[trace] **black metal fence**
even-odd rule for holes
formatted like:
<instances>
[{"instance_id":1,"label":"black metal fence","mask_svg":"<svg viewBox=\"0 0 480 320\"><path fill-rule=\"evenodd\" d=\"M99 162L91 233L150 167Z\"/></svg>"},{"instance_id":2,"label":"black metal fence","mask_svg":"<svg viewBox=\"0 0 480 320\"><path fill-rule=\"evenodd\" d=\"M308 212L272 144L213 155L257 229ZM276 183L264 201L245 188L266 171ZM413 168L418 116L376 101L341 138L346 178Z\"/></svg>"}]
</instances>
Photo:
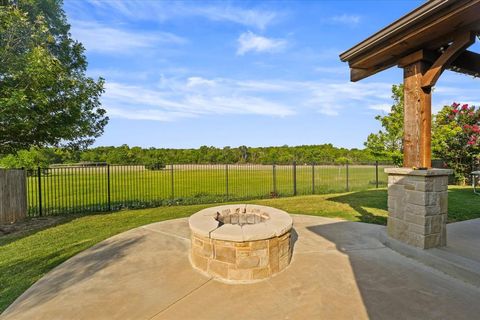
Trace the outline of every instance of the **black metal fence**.
<instances>
[{"instance_id":1,"label":"black metal fence","mask_svg":"<svg viewBox=\"0 0 480 320\"><path fill-rule=\"evenodd\" d=\"M126 208L137 208L179 204L205 203L312 194L320 194L361 190L386 186L387 178L383 168L391 165L379 162L367 164L345 164L341 165L325 164L260 165L252 164L209 164L169 165L160 168L148 169L142 165L72 166L67 167L41 168L27 171L27 184L29 216L41 216L71 213L111 211Z\"/></svg>"}]
</instances>

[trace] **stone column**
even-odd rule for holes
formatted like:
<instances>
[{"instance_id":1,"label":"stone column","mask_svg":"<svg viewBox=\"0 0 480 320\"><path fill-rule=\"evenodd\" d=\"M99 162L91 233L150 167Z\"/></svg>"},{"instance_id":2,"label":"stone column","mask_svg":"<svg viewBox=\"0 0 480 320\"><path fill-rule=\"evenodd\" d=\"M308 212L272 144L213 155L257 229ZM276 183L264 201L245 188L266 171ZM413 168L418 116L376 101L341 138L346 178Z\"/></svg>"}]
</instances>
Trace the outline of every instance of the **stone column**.
<instances>
[{"instance_id":1,"label":"stone column","mask_svg":"<svg viewBox=\"0 0 480 320\"><path fill-rule=\"evenodd\" d=\"M425 249L444 246L446 245L446 227L448 204L448 176L454 172L448 169L439 169L415 170L408 168L388 168L384 170L388 175L388 209L389 215L387 225L387 234L391 237L404 243L420 248Z\"/></svg>"}]
</instances>

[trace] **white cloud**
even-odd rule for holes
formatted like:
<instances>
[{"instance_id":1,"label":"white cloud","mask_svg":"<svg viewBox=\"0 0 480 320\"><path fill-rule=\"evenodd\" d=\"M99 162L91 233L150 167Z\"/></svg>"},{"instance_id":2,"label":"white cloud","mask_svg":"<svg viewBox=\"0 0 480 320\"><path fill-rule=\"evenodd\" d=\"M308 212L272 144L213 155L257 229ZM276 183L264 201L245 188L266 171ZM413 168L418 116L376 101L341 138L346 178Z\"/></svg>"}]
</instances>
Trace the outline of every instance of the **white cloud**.
<instances>
[{"instance_id":1,"label":"white cloud","mask_svg":"<svg viewBox=\"0 0 480 320\"><path fill-rule=\"evenodd\" d=\"M315 70L316 71L323 74L342 75L348 75L349 71L349 68L346 66L340 66L336 67L316 67Z\"/></svg>"},{"instance_id":2,"label":"white cloud","mask_svg":"<svg viewBox=\"0 0 480 320\"><path fill-rule=\"evenodd\" d=\"M381 111L387 113L389 113L391 110L391 104L385 103L383 104L374 104L369 106L369 109L374 110Z\"/></svg>"},{"instance_id":3,"label":"white cloud","mask_svg":"<svg viewBox=\"0 0 480 320\"><path fill-rule=\"evenodd\" d=\"M153 72L149 71L142 71L130 72L117 68L89 68L87 71L88 76L95 78L101 77L108 81L112 81L116 79L123 79L127 78L131 81L144 81L148 80L149 76L153 76Z\"/></svg>"},{"instance_id":4,"label":"white cloud","mask_svg":"<svg viewBox=\"0 0 480 320\"><path fill-rule=\"evenodd\" d=\"M217 7L193 8L190 11L192 15L200 15L215 21L227 21L260 29L265 29L266 26L272 23L274 19L278 17L277 13L273 11L263 11L252 9L245 9L237 7L227 6L222 7L216 6Z\"/></svg>"},{"instance_id":5,"label":"white cloud","mask_svg":"<svg viewBox=\"0 0 480 320\"><path fill-rule=\"evenodd\" d=\"M110 117L123 118L133 120L142 120L161 121L166 122L181 118L188 118L193 116L189 113L175 112L171 111L167 112L161 110L151 109L146 109L128 110L120 108L112 107L108 107L108 114Z\"/></svg>"},{"instance_id":6,"label":"white cloud","mask_svg":"<svg viewBox=\"0 0 480 320\"><path fill-rule=\"evenodd\" d=\"M269 99L260 95L250 94L240 89L235 82L221 79L211 80L198 77L190 77L183 81L163 79L159 88L147 88L115 82L107 82L102 101L107 109L110 116L132 119L147 119L161 121L172 121L180 118L204 116L214 114L243 114L273 116L288 116L296 113L282 102ZM213 89L212 84L215 84Z\"/></svg>"},{"instance_id":7,"label":"white cloud","mask_svg":"<svg viewBox=\"0 0 480 320\"><path fill-rule=\"evenodd\" d=\"M170 44L179 45L185 43L187 40L171 33L163 32L140 33L133 31L122 30L122 29L104 25L93 22L83 21L78 21L74 20L72 23L72 33L76 39L83 43L88 52L94 52L104 53L129 54L139 52L146 49L155 48L161 45Z\"/></svg>"},{"instance_id":8,"label":"white cloud","mask_svg":"<svg viewBox=\"0 0 480 320\"><path fill-rule=\"evenodd\" d=\"M340 114L342 110L352 108L365 108L371 105L386 103L390 100L391 85L387 83L363 83L341 82L323 81L318 83L311 83L311 96L308 103L316 109L320 113L331 116L336 116Z\"/></svg>"},{"instance_id":9,"label":"white cloud","mask_svg":"<svg viewBox=\"0 0 480 320\"><path fill-rule=\"evenodd\" d=\"M282 50L286 47L287 42L283 39L278 39L268 38L260 36L248 31L240 35L238 39L238 44L237 55L243 55L249 51L258 52L278 52Z\"/></svg>"},{"instance_id":10,"label":"white cloud","mask_svg":"<svg viewBox=\"0 0 480 320\"><path fill-rule=\"evenodd\" d=\"M192 76L181 78L163 78L158 87L143 87L139 85L129 85L119 82L107 82L103 102L110 116L132 119L146 119L160 121L173 121L184 118L203 117L214 115L255 115L281 117L291 116L297 114L312 114L317 113L327 116L337 116L354 109L371 110L372 116L380 111L389 113L392 102L390 83L380 82L342 82L325 79L318 81L258 80L240 80L228 78L216 78L210 79L199 76ZM474 90L449 87L444 86L438 89L434 97L434 112L439 110L441 106L450 104L454 101L479 105Z\"/></svg>"},{"instance_id":11,"label":"white cloud","mask_svg":"<svg viewBox=\"0 0 480 320\"><path fill-rule=\"evenodd\" d=\"M180 118L235 114L271 116L285 117L300 113L318 113L334 117L351 108L368 108L390 103L390 84L384 83L359 83L322 81L248 80L240 80L224 78L209 79L198 76L192 76L180 79L162 78L158 87L145 88L138 85L129 85L119 82L107 82L103 102L111 116L133 119L147 119L163 121L172 121Z\"/></svg>"},{"instance_id":12,"label":"white cloud","mask_svg":"<svg viewBox=\"0 0 480 320\"><path fill-rule=\"evenodd\" d=\"M248 80L246 81L239 81L236 83L242 90L256 92L288 92L290 89L281 82L276 83L274 82L264 81L252 80Z\"/></svg>"},{"instance_id":13,"label":"white cloud","mask_svg":"<svg viewBox=\"0 0 480 320\"><path fill-rule=\"evenodd\" d=\"M190 77L187 79L187 83L186 86L189 87L206 87L204 86L210 87L215 86L216 82L213 80L206 79L201 77Z\"/></svg>"},{"instance_id":14,"label":"white cloud","mask_svg":"<svg viewBox=\"0 0 480 320\"><path fill-rule=\"evenodd\" d=\"M352 14L344 14L340 15L337 15L330 18L330 20L333 24L334 23L349 25L356 25L360 23L361 21L361 16Z\"/></svg>"},{"instance_id":15,"label":"white cloud","mask_svg":"<svg viewBox=\"0 0 480 320\"><path fill-rule=\"evenodd\" d=\"M112 1L104 1L90 0L85 2L94 8L96 14L102 15L110 17L121 16L131 20L164 21L177 18L190 17L199 17L214 21L223 21L260 29L264 29L281 15L277 11L260 9L247 9L229 4L219 2L207 5L196 2L162 1L150 1L134 0L124 1L120 0ZM81 16L84 19L91 16L92 12L84 5L83 1L66 1L67 10Z\"/></svg>"}]
</instances>

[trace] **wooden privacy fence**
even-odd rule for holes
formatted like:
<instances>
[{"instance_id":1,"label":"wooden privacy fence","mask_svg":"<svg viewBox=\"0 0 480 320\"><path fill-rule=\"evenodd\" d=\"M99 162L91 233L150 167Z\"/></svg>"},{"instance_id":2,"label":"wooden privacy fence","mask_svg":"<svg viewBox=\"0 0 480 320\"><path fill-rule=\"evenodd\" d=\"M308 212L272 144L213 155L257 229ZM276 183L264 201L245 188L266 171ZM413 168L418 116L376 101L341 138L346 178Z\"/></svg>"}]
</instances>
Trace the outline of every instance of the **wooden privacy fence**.
<instances>
[{"instance_id":1,"label":"wooden privacy fence","mask_svg":"<svg viewBox=\"0 0 480 320\"><path fill-rule=\"evenodd\" d=\"M26 217L27 209L26 175L25 170L7 169L0 169L0 224L11 223L18 221Z\"/></svg>"}]
</instances>

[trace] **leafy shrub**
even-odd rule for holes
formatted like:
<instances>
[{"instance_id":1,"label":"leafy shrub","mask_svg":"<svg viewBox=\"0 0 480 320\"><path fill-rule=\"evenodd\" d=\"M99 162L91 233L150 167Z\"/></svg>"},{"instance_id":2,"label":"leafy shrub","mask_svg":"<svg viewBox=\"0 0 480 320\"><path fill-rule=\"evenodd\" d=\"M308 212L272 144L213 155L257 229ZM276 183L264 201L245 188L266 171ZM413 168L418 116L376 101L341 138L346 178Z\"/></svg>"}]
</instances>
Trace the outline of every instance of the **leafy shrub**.
<instances>
[{"instance_id":1,"label":"leafy shrub","mask_svg":"<svg viewBox=\"0 0 480 320\"><path fill-rule=\"evenodd\" d=\"M162 170L166 168L166 165L164 163L154 162L155 163L150 163L145 165L145 169L150 170Z\"/></svg>"}]
</instances>

